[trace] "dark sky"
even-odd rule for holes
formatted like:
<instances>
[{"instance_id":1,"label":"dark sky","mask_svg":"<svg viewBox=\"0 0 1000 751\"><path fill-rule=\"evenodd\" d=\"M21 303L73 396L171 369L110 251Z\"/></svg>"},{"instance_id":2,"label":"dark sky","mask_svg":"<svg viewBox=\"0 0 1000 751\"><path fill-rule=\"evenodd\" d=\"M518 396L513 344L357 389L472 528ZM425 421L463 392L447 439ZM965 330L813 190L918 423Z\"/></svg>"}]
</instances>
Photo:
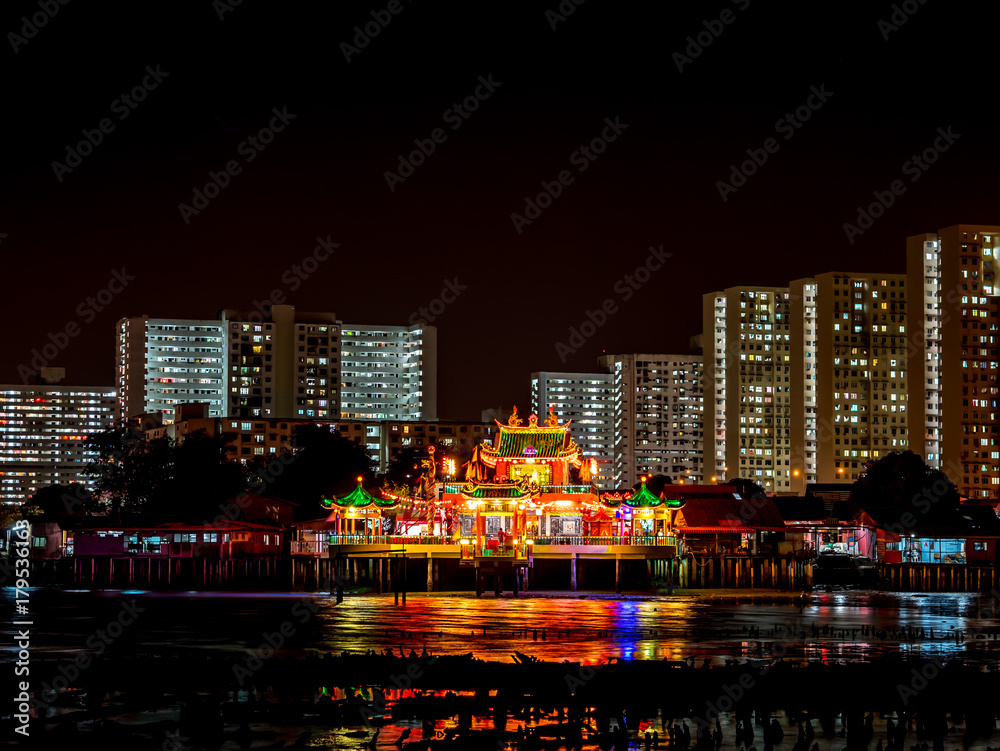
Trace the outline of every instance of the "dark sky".
<instances>
[{"instance_id":1,"label":"dark sky","mask_svg":"<svg viewBox=\"0 0 1000 751\"><path fill-rule=\"evenodd\" d=\"M690 336L699 332L702 293L741 283L777 284L828 270L903 271L905 236L960 223L997 223L998 105L992 19L931 0L885 38L877 22L892 15L893 4L797 4L779 9L757 0L665 8L587 0L553 30L545 14L559 4L401 2L388 24L347 62L340 45L389 3L291 4L245 0L219 20L220 3L67 3L28 40L22 17L41 13L38 3L13 0L2 7L5 130L0 165L0 264L8 313L0 382L21 382L17 367L70 323L81 329L51 363L66 365L72 383L111 384L114 377L114 323L121 316L212 317L223 307L246 308L278 288L301 310L335 311L347 323L405 323L452 279L467 288L438 315L440 417L477 419L481 408L525 401L532 370L591 370L600 352L687 352ZM897 179L907 188L871 227L850 244L842 225ZM779 147L725 203L715 184L770 137ZM606 324L563 361L555 347L608 297L618 305ZM241 167L218 196L186 224L179 207L232 159ZM566 169L574 179L535 221L517 231L510 217ZM413 173L390 191L384 174L438 127L446 137ZM60 181L52 165L104 118L115 128ZM617 283L661 244L672 258L626 301ZM958 137L915 183L903 165L949 127ZM616 118L628 127L592 162L571 157ZM296 116L261 151L242 143L270 123L274 107ZM465 120L445 112L476 91L480 75L500 83ZM341 245L304 280L292 268L312 253L318 235ZM814 86L832 92L797 130L776 122L806 103ZM680 71L674 59L708 24L722 32ZM115 101L148 78L146 66L168 73L132 110ZM98 312L86 306L122 268L133 279Z\"/></svg>"}]
</instances>

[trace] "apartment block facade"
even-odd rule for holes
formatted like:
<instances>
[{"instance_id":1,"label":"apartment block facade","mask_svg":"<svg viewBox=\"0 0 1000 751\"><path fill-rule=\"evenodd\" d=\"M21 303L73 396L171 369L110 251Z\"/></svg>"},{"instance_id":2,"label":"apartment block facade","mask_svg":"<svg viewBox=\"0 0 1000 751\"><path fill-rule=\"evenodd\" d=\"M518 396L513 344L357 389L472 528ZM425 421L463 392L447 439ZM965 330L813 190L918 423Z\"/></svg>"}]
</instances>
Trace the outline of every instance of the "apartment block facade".
<instances>
[{"instance_id":1,"label":"apartment block facade","mask_svg":"<svg viewBox=\"0 0 1000 751\"><path fill-rule=\"evenodd\" d=\"M536 372L531 374L531 410L541 418L547 416L550 405L562 424L571 419L570 430L571 436L580 447L583 457L597 459L598 475L592 481L599 487L608 487L612 476L612 461L615 439L614 424L615 418L614 405L613 376L609 373Z\"/></svg>"},{"instance_id":2,"label":"apartment block facade","mask_svg":"<svg viewBox=\"0 0 1000 751\"><path fill-rule=\"evenodd\" d=\"M117 389L119 396L119 418L124 419L143 413L160 412L167 421L172 420L175 405L187 402L208 402L210 415L223 416L228 408L225 386L227 367L227 351L226 332L223 322L216 320L150 318L144 315L120 320L117 325L118 346Z\"/></svg>"},{"instance_id":3,"label":"apartment block facade","mask_svg":"<svg viewBox=\"0 0 1000 751\"><path fill-rule=\"evenodd\" d=\"M908 283L914 299L908 310L908 326L912 338L909 353L912 403L917 412L912 418L911 443L913 450L925 456L929 464L944 471L957 485L960 493L971 499L996 503L1000 494L1000 425L997 421L998 385L998 335L998 263L1000 259L1000 225L955 225L935 232L908 237L906 243Z\"/></svg>"},{"instance_id":4,"label":"apartment block facade","mask_svg":"<svg viewBox=\"0 0 1000 751\"><path fill-rule=\"evenodd\" d=\"M703 295L703 330L705 411L711 410L711 438L704 443L704 470L719 479L744 478L755 481L767 491L789 492L793 487L792 446L791 384L790 295L788 287L738 286Z\"/></svg>"},{"instance_id":5,"label":"apartment block facade","mask_svg":"<svg viewBox=\"0 0 1000 751\"><path fill-rule=\"evenodd\" d=\"M437 414L437 327L423 325L405 326L380 326L353 324L342 324L340 418L347 419L382 420L436 420Z\"/></svg>"},{"instance_id":6,"label":"apartment block facade","mask_svg":"<svg viewBox=\"0 0 1000 751\"><path fill-rule=\"evenodd\" d=\"M598 365L612 377L614 426L614 446L612 458L612 486L631 487L643 476L666 475L678 481L700 483L705 479L704 448L705 414L703 358L695 355L644 354L626 354L600 356Z\"/></svg>"},{"instance_id":7,"label":"apartment block facade","mask_svg":"<svg viewBox=\"0 0 1000 751\"><path fill-rule=\"evenodd\" d=\"M791 283L791 441L792 491L803 492L806 483L855 482L863 472L866 464L890 452L909 450L907 280L903 274L828 273Z\"/></svg>"},{"instance_id":8,"label":"apartment block facade","mask_svg":"<svg viewBox=\"0 0 1000 751\"><path fill-rule=\"evenodd\" d=\"M401 327L345 325L332 313L302 313L290 305L274 305L264 314L223 309L218 320L156 319L144 315L118 321L118 388L121 398L119 417L123 419L158 412L169 425L179 403L206 402L209 417L270 418L314 420L358 419L432 420L437 418L436 367L436 328L425 326Z\"/></svg>"},{"instance_id":9,"label":"apartment block facade","mask_svg":"<svg viewBox=\"0 0 1000 751\"><path fill-rule=\"evenodd\" d=\"M98 455L84 445L88 436L106 429L114 422L119 407L115 387L94 387L52 384L27 385L0 385L0 503L21 503L47 485L79 483L92 490L94 483L82 473Z\"/></svg>"}]
</instances>

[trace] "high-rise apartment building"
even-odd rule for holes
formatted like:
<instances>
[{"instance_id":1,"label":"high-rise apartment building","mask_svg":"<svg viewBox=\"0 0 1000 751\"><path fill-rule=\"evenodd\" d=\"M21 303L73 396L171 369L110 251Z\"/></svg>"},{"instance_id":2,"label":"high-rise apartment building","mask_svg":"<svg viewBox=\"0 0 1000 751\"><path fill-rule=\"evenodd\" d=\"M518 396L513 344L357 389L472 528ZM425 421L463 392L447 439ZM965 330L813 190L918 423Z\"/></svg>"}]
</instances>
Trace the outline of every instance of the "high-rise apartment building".
<instances>
[{"instance_id":1,"label":"high-rise apartment building","mask_svg":"<svg viewBox=\"0 0 1000 751\"><path fill-rule=\"evenodd\" d=\"M830 273L790 283L791 383L791 491L804 492L806 483L854 482L864 471L866 463L890 452L908 450L907 284L903 274Z\"/></svg>"},{"instance_id":2,"label":"high-rise apartment building","mask_svg":"<svg viewBox=\"0 0 1000 751\"><path fill-rule=\"evenodd\" d=\"M328 420L344 417L354 419L437 420L436 377L436 328L416 326L408 327L343 325L333 313L303 313L288 305L274 305L266 313L222 310L218 320L157 319L142 316L118 321L118 386L121 397L120 418L131 418L141 414L160 414L165 424L172 422L176 405L189 402L207 402L209 417L272 418Z\"/></svg>"},{"instance_id":3,"label":"high-rise apartment building","mask_svg":"<svg viewBox=\"0 0 1000 751\"><path fill-rule=\"evenodd\" d=\"M144 315L120 320L117 325L118 345L118 390L120 402L119 418L125 419L146 413L162 413L165 422L172 421L175 405L186 402L208 402L210 417L224 416L227 408L225 381L228 348L224 323L216 320L172 319L151 318Z\"/></svg>"},{"instance_id":4,"label":"high-rise apartment building","mask_svg":"<svg viewBox=\"0 0 1000 751\"><path fill-rule=\"evenodd\" d=\"M697 483L705 480L704 447L704 429L703 358L695 355L628 354L600 356L599 364L612 378L614 413L614 444L612 484L618 487L632 486L644 475L665 475L680 481Z\"/></svg>"},{"instance_id":5,"label":"high-rise apartment building","mask_svg":"<svg viewBox=\"0 0 1000 751\"><path fill-rule=\"evenodd\" d=\"M608 373L575 373L537 372L531 374L531 410L543 421L551 406L562 424L571 419L570 432L585 458L597 459L598 475L592 481L599 487L609 487L614 453L614 405L613 376Z\"/></svg>"},{"instance_id":6,"label":"high-rise apartment building","mask_svg":"<svg viewBox=\"0 0 1000 751\"><path fill-rule=\"evenodd\" d=\"M340 416L345 419L372 420L437 420L437 327L423 325L405 326L377 326L342 323Z\"/></svg>"},{"instance_id":7,"label":"high-rise apartment building","mask_svg":"<svg viewBox=\"0 0 1000 751\"><path fill-rule=\"evenodd\" d=\"M226 310L221 313L227 334L227 416L257 418L261 417L327 419L338 416L340 375L340 325L333 313L303 313L288 305L273 305L267 317Z\"/></svg>"},{"instance_id":8,"label":"high-rise apartment building","mask_svg":"<svg viewBox=\"0 0 1000 751\"><path fill-rule=\"evenodd\" d=\"M21 503L47 485L79 483L92 490L93 482L83 475L83 471L98 455L84 445L86 438L109 427L115 420L117 409L116 390L111 386L84 387L58 384L59 376L53 376L52 382L38 385L0 385L0 503ZM64 373L62 368L47 368L46 371Z\"/></svg>"},{"instance_id":9,"label":"high-rise apartment building","mask_svg":"<svg viewBox=\"0 0 1000 751\"><path fill-rule=\"evenodd\" d=\"M755 481L767 491L789 491L793 489L793 469L791 465L790 344L789 288L785 287L738 286L703 295L704 388L705 398L706 426L711 425L711 436L704 441L704 472L722 479L743 478Z\"/></svg>"},{"instance_id":10,"label":"high-rise apartment building","mask_svg":"<svg viewBox=\"0 0 1000 751\"><path fill-rule=\"evenodd\" d=\"M929 464L942 470L955 482L960 493L972 499L997 501L1000 488L1000 425L997 421L998 392L998 296L1000 281L997 276L1000 247L1000 226L978 225L956 225L932 233L907 237L907 280L912 297L908 315L911 409L917 409L912 421L910 444L914 451L925 456Z\"/></svg>"}]
</instances>

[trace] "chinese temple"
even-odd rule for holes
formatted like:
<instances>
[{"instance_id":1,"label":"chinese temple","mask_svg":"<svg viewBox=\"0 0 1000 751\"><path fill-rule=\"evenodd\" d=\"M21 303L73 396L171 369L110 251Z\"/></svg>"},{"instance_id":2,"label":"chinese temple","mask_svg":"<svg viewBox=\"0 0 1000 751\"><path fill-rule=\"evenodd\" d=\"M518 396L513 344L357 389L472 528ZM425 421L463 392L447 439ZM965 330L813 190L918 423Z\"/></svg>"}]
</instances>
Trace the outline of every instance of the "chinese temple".
<instances>
[{"instance_id":1,"label":"chinese temple","mask_svg":"<svg viewBox=\"0 0 1000 751\"><path fill-rule=\"evenodd\" d=\"M662 570L675 551L669 532L670 516L679 502L661 499L643 484L638 488L600 494L591 481L597 474L597 460L584 457L570 432L571 421L560 422L551 408L543 421L533 414L524 422L515 409L506 423L497 422L498 429L491 440L473 446L461 481L449 481L455 474L455 461L449 457L439 458L433 445L428 447L421 477L410 487L364 488L359 477L357 486L347 494L322 501L329 517L312 522L300 541L309 550L320 545L324 536L339 560L349 560L351 572L365 559L379 591L407 575L382 564L397 558L427 559L428 592L437 588L442 575L453 581L474 579L477 596L483 593L488 583L498 596L506 588L515 595L535 580L537 566L548 574L563 561L569 561L569 589L576 590L578 568L603 577L613 570L617 592L629 566L644 569L647 578Z\"/></svg>"},{"instance_id":2,"label":"chinese temple","mask_svg":"<svg viewBox=\"0 0 1000 751\"><path fill-rule=\"evenodd\" d=\"M532 546L551 537L580 536L584 534L584 517L592 514L601 503L590 483L592 468L570 436L568 422L561 424L551 409L543 425L533 413L525 426L515 410L506 424L499 423L493 443L478 445L466 467L465 484L446 485L440 501L451 513L452 524L446 533L458 538L462 548L461 563L477 567L477 582L481 580L480 572L494 574L495 587L499 589L502 576L508 572L514 575L513 591L517 592L532 563Z\"/></svg>"}]
</instances>

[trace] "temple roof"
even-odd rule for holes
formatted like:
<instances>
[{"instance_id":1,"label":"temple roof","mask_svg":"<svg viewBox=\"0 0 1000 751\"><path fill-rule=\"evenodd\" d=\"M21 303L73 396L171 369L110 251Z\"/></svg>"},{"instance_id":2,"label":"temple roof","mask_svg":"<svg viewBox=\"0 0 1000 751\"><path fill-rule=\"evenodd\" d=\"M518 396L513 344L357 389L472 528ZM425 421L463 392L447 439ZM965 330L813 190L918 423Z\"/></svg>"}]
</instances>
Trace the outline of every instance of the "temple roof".
<instances>
[{"instance_id":1,"label":"temple roof","mask_svg":"<svg viewBox=\"0 0 1000 751\"><path fill-rule=\"evenodd\" d=\"M357 487L347 494L333 499L323 499L322 504L327 508L334 506L341 508L362 508L367 507L373 504L379 507L388 508L396 505L396 500L378 498L365 491L359 480Z\"/></svg>"},{"instance_id":2,"label":"temple roof","mask_svg":"<svg viewBox=\"0 0 1000 751\"><path fill-rule=\"evenodd\" d=\"M518 483L485 483L471 482L463 486L460 493L462 497L469 499L497 499L517 501L531 498L532 494L528 484L524 482Z\"/></svg>"},{"instance_id":3,"label":"temple roof","mask_svg":"<svg viewBox=\"0 0 1000 751\"><path fill-rule=\"evenodd\" d=\"M604 493L600 496L602 502L608 506L614 507L624 504L632 508L651 508L663 505L680 505L675 501L666 501L652 493L643 481L638 491L632 491Z\"/></svg>"},{"instance_id":4,"label":"temple roof","mask_svg":"<svg viewBox=\"0 0 1000 751\"><path fill-rule=\"evenodd\" d=\"M500 430L497 435L495 445L491 446L485 444L480 446L480 457L489 466L494 466L498 459L558 459L573 460L577 458L579 450L568 434L568 424L557 426L545 427L534 425L527 427L502 425L498 423Z\"/></svg>"},{"instance_id":5,"label":"temple roof","mask_svg":"<svg viewBox=\"0 0 1000 751\"><path fill-rule=\"evenodd\" d=\"M662 503L661 499L653 494L647 487L644 481L639 490L631 495L631 497L623 499L622 503L634 508L643 507L655 507Z\"/></svg>"}]
</instances>

